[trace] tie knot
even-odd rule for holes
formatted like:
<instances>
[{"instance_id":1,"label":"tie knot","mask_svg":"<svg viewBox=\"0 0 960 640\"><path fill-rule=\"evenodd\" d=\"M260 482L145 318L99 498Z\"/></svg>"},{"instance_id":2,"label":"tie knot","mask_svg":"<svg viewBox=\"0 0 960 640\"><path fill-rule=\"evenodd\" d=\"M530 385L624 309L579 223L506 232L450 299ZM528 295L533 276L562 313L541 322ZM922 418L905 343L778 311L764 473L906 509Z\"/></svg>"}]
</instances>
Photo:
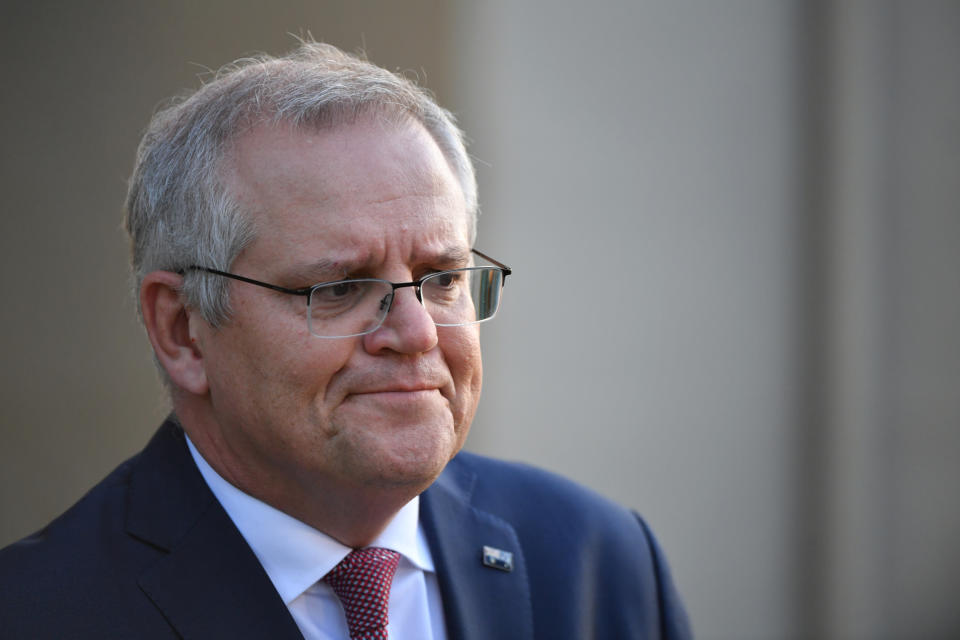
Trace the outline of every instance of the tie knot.
<instances>
[{"instance_id":1,"label":"tie knot","mask_svg":"<svg viewBox=\"0 0 960 640\"><path fill-rule=\"evenodd\" d=\"M370 547L352 551L331 571L324 578L339 598L345 612L351 639L356 640L378 640L387 639L388 605L391 583L401 555L389 549Z\"/></svg>"}]
</instances>

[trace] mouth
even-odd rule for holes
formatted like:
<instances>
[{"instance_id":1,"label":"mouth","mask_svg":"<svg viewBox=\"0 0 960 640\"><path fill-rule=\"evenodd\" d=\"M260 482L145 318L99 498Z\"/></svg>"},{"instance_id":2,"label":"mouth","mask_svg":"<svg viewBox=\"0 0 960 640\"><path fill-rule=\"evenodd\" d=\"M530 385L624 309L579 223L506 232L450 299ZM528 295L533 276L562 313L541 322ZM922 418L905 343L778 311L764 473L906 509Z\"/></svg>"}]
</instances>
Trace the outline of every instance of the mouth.
<instances>
[{"instance_id":1,"label":"mouth","mask_svg":"<svg viewBox=\"0 0 960 640\"><path fill-rule=\"evenodd\" d=\"M359 403L354 406L364 406L400 415L413 411L420 412L434 409L440 403L447 404L438 387L412 389L402 388L389 388L365 391L351 394L347 400L348 404Z\"/></svg>"},{"instance_id":2,"label":"mouth","mask_svg":"<svg viewBox=\"0 0 960 640\"><path fill-rule=\"evenodd\" d=\"M359 395L417 393L421 392L440 391L443 385L437 379L429 379L421 377L404 379L401 375L392 379L385 377L378 381L370 381L364 384L353 385L352 395Z\"/></svg>"},{"instance_id":3,"label":"mouth","mask_svg":"<svg viewBox=\"0 0 960 640\"><path fill-rule=\"evenodd\" d=\"M362 391L350 394L356 396L376 396L383 397L410 398L422 396L427 396L441 393L437 387L402 388L392 387L388 388Z\"/></svg>"}]
</instances>

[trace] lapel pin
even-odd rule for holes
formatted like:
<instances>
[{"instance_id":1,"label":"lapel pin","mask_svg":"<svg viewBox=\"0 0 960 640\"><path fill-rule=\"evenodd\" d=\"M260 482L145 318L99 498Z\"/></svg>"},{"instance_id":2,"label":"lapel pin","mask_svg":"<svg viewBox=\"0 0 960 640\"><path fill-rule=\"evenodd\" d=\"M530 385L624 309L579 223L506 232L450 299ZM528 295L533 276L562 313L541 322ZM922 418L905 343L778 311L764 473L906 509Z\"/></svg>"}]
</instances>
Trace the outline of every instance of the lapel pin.
<instances>
[{"instance_id":1,"label":"lapel pin","mask_svg":"<svg viewBox=\"0 0 960 640\"><path fill-rule=\"evenodd\" d=\"M507 572L513 571L513 556L512 552L507 551L488 546L483 546L482 550L483 554L483 563L485 566L501 570Z\"/></svg>"}]
</instances>

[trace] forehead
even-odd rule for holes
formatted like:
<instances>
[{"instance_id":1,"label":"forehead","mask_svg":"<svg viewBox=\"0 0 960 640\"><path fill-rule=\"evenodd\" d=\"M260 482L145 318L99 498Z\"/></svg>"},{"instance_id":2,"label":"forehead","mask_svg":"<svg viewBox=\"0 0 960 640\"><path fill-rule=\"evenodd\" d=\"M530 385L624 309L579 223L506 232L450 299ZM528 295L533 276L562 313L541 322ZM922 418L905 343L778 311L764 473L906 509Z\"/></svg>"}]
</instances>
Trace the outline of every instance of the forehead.
<instances>
[{"instance_id":1,"label":"forehead","mask_svg":"<svg viewBox=\"0 0 960 640\"><path fill-rule=\"evenodd\" d=\"M421 124L412 121L392 122L362 118L354 123L321 130L303 130L287 125L262 125L246 133L236 143L225 171L228 187L252 219L256 239L250 248L265 247L301 260L328 260L340 254L355 260L368 253L371 260L391 249L413 252L446 252L467 246L468 219L462 191L439 148Z\"/></svg>"}]
</instances>

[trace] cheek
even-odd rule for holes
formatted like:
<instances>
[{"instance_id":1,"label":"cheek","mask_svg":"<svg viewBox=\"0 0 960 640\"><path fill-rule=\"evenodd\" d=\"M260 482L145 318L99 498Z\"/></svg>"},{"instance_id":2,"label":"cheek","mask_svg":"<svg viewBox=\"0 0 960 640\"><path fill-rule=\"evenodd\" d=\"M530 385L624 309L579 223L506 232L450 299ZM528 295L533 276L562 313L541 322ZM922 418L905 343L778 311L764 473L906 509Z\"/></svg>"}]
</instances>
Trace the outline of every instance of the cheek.
<instances>
[{"instance_id":1,"label":"cheek","mask_svg":"<svg viewBox=\"0 0 960 640\"><path fill-rule=\"evenodd\" d=\"M482 362L478 327L465 327L460 329L453 328L444 345L444 354L451 371L456 389L458 419L471 419L478 401L482 384Z\"/></svg>"},{"instance_id":2,"label":"cheek","mask_svg":"<svg viewBox=\"0 0 960 640\"><path fill-rule=\"evenodd\" d=\"M287 345L283 352L267 355L275 359L274 367L279 378L285 380L287 384L298 389L321 403L338 393L338 373L348 365L355 349L355 343L352 339L324 340L309 335L305 341Z\"/></svg>"},{"instance_id":3,"label":"cheek","mask_svg":"<svg viewBox=\"0 0 960 640\"><path fill-rule=\"evenodd\" d=\"M243 379L249 395L261 403L269 403L262 409L277 412L279 406L286 406L285 412L323 410L322 405L338 372L349 360L356 346L355 341L349 339L325 340L308 335L305 318L291 314L274 313L271 324L259 316L253 321L248 317L230 327L229 348L233 355L220 371L222 375L235 379Z\"/></svg>"}]
</instances>

